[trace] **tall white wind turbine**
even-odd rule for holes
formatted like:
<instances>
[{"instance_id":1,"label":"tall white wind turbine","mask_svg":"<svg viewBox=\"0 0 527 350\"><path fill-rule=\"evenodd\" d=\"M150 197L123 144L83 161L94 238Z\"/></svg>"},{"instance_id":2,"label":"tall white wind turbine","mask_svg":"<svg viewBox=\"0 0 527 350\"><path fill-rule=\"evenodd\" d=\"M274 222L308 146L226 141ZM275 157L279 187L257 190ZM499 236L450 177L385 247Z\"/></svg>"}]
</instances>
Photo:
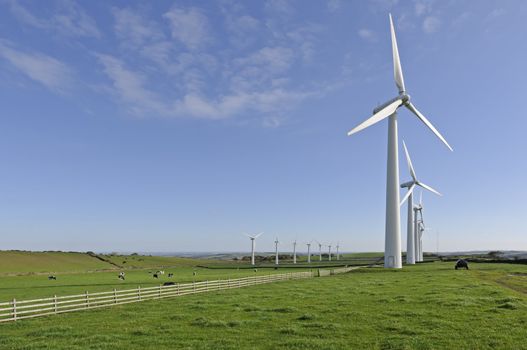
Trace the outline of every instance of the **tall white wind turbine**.
<instances>
[{"instance_id":1,"label":"tall white wind turbine","mask_svg":"<svg viewBox=\"0 0 527 350\"><path fill-rule=\"evenodd\" d=\"M295 238L295 241L293 243L293 264L296 264L297 262L296 249L297 241Z\"/></svg>"},{"instance_id":2,"label":"tall white wind turbine","mask_svg":"<svg viewBox=\"0 0 527 350\"><path fill-rule=\"evenodd\" d=\"M310 247L312 243L313 242L308 242L307 244L306 242L307 248L307 262L310 263L311 263L311 258Z\"/></svg>"},{"instance_id":3,"label":"tall white wind turbine","mask_svg":"<svg viewBox=\"0 0 527 350\"><path fill-rule=\"evenodd\" d=\"M279 242L277 237L274 242L275 244L275 264L277 265L279 264L278 247Z\"/></svg>"},{"instance_id":4,"label":"tall white wind turbine","mask_svg":"<svg viewBox=\"0 0 527 350\"><path fill-rule=\"evenodd\" d=\"M404 106L408 109L420 120L451 150L453 150L444 138L428 120L410 101L410 97L406 92L392 17L390 13L390 23L395 83L399 92L398 96L379 106L373 110L373 115L350 131L349 130L348 137L386 118L389 118L388 134L387 167L386 211L384 268L402 268L401 249L400 224L400 208L398 158L398 140L397 117L396 111L399 107Z\"/></svg>"},{"instance_id":5,"label":"tall white wind turbine","mask_svg":"<svg viewBox=\"0 0 527 350\"><path fill-rule=\"evenodd\" d=\"M319 261L322 261L322 243L321 243L317 241L317 243L319 247Z\"/></svg>"},{"instance_id":6,"label":"tall white wind turbine","mask_svg":"<svg viewBox=\"0 0 527 350\"><path fill-rule=\"evenodd\" d=\"M246 234L245 235L251 239L251 265L255 266L255 242L256 238L257 238L263 234L263 232L253 236Z\"/></svg>"},{"instance_id":7,"label":"tall white wind turbine","mask_svg":"<svg viewBox=\"0 0 527 350\"><path fill-rule=\"evenodd\" d=\"M337 242L336 249L336 260L339 260L339 242Z\"/></svg>"},{"instance_id":8,"label":"tall white wind turbine","mask_svg":"<svg viewBox=\"0 0 527 350\"><path fill-rule=\"evenodd\" d=\"M403 145L408 167L412 180L401 184L401 188L409 188L401 203L401 206L408 199L407 222L407 264L415 264L416 260L415 249L416 240L415 239L416 236L414 232L414 218L413 193L416 186L418 186L438 195L441 196L440 193L431 187L417 180L416 174L407 148L405 143L403 140Z\"/></svg>"},{"instance_id":9,"label":"tall white wind turbine","mask_svg":"<svg viewBox=\"0 0 527 350\"><path fill-rule=\"evenodd\" d=\"M415 206L414 205L413 211L414 209L414 243L415 241L414 249L414 253L415 261L417 262L421 261L420 258L420 236L419 231L420 233L420 223L422 220L422 208L423 210L422 201L422 192L421 190L419 204ZM420 215L421 219L418 219Z\"/></svg>"},{"instance_id":10,"label":"tall white wind turbine","mask_svg":"<svg viewBox=\"0 0 527 350\"><path fill-rule=\"evenodd\" d=\"M329 261L331 261L331 249L332 245L330 243L328 246L328 251Z\"/></svg>"}]
</instances>

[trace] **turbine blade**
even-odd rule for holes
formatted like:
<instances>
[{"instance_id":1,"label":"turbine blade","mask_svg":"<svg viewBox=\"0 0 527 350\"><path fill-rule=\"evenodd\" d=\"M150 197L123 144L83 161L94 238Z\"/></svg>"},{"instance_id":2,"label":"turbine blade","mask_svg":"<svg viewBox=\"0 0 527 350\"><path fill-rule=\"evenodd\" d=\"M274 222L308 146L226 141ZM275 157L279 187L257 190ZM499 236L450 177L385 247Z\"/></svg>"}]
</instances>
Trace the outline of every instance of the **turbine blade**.
<instances>
[{"instance_id":1,"label":"turbine blade","mask_svg":"<svg viewBox=\"0 0 527 350\"><path fill-rule=\"evenodd\" d=\"M391 14L389 15L390 21L391 36L392 44L393 59L394 71L394 77L396 85L399 89L399 93L405 93L405 88L403 75L400 61L397 43L395 31Z\"/></svg>"},{"instance_id":2,"label":"turbine blade","mask_svg":"<svg viewBox=\"0 0 527 350\"><path fill-rule=\"evenodd\" d=\"M348 137L384 119L394 113L398 107L402 104L402 100L399 99L384 108L348 132Z\"/></svg>"},{"instance_id":3,"label":"turbine blade","mask_svg":"<svg viewBox=\"0 0 527 350\"><path fill-rule=\"evenodd\" d=\"M415 184L412 184L405 195L400 203L401 207L403 205L405 201L409 198L410 195L413 191L415 187Z\"/></svg>"},{"instance_id":4,"label":"turbine blade","mask_svg":"<svg viewBox=\"0 0 527 350\"><path fill-rule=\"evenodd\" d=\"M419 182L416 184L423 188L440 196L442 196L442 194L438 192L438 191L427 185L421 182Z\"/></svg>"},{"instance_id":5,"label":"turbine blade","mask_svg":"<svg viewBox=\"0 0 527 350\"><path fill-rule=\"evenodd\" d=\"M415 106L410 102L404 105L421 120L438 138L452 151L454 150L452 148L444 138L437 130L427 118L417 110Z\"/></svg>"},{"instance_id":6,"label":"turbine blade","mask_svg":"<svg viewBox=\"0 0 527 350\"><path fill-rule=\"evenodd\" d=\"M409 171L414 182L417 181L416 175L413 166L410 156L405 143L403 139L403 145L405 152L406 157L409 170Z\"/></svg>"},{"instance_id":7,"label":"turbine blade","mask_svg":"<svg viewBox=\"0 0 527 350\"><path fill-rule=\"evenodd\" d=\"M255 239L262 235L264 233L262 232L254 236Z\"/></svg>"}]
</instances>

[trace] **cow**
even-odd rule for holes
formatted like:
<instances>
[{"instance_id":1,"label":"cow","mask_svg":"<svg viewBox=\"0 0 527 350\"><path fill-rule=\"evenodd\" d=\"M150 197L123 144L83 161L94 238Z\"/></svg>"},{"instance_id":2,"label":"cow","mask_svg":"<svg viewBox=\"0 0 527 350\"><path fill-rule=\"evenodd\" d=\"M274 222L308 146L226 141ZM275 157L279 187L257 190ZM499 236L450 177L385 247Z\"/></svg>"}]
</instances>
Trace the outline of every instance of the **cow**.
<instances>
[{"instance_id":1,"label":"cow","mask_svg":"<svg viewBox=\"0 0 527 350\"><path fill-rule=\"evenodd\" d=\"M172 276L175 274L171 273L168 273L168 278L174 277Z\"/></svg>"},{"instance_id":2,"label":"cow","mask_svg":"<svg viewBox=\"0 0 527 350\"><path fill-rule=\"evenodd\" d=\"M125 274L124 272L120 272L118 276L119 279L124 280L125 280Z\"/></svg>"},{"instance_id":3,"label":"cow","mask_svg":"<svg viewBox=\"0 0 527 350\"><path fill-rule=\"evenodd\" d=\"M193 273L193 276L196 276L197 272L195 270Z\"/></svg>"},{"instance_id":4,"label":"cow","mask_svg":"<svg viewBox=\"0 0 527 350\"><path fill-rule=\"evenodd\" d=\"M48 278L48 280L57 280L57 277L54 275L49 275Z\"/></svg>"},{"instance_id":5,"label":"cow","mask_svg":"<svg viewBox=\"0 0 527 350\"><path fill-rule=\"evenodd\" d=\"M156 272L154 275L153 273L153 278L157 278L156 279L158 278L158 274Z\"/></svg>"},{"instance_id":6,"label":"cow","mask_svg":"<svg viewBox=\"0 0 527 350\"><path fill-rule=\"evenodd\" d=\"M462 259L458 259L455 266L456 271L458 269L465 268L467 270L469 269L467 260Z\"/></svg>"}]
</instances>

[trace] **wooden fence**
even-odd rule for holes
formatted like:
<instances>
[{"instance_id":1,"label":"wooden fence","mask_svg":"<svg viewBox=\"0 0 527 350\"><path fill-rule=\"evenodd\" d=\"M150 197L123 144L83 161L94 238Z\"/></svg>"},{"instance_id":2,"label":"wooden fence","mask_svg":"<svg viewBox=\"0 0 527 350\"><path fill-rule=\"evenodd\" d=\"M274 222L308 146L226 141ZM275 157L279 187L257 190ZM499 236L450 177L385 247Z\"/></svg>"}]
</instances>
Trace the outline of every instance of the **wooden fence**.
<instances>
[{"instance_id":1,"label":"wooden fence","mask_svg":"<svg viewBox=\"0 0 527 350\"><path fill-rule=\"evenodd\" d=\"M27 300L18 300L14 299L10 302L0 303L0 323L5 322L69 312L113 306L155 299L174 297L191 294L201 293L249 286L286 280L309 278L317 276L323 276L327 273L320 274L320 270L316 273L311 271L301 272L293 272L222 280L206 281L187 283L178 283L166 286L162 285L144 288L138 287L134 289L116 290L105 292L90 293L87 291L82 294L64 296ZM358 267L334 268L329 274L334 274L348 272Z\"/></svg>"}]
</instances>

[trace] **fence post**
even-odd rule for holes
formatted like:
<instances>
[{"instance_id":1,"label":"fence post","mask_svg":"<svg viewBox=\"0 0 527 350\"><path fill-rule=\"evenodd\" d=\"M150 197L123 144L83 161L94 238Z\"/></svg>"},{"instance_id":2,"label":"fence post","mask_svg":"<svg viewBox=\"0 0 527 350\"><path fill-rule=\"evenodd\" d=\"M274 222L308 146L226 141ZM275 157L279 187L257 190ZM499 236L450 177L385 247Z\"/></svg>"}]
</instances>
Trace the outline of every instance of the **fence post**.
<instances>
[{"instance_id":1,"label":"fence post","mask_svg":"<svg viewBox=\"0 0 527 350\"><path fill-rule=\"evenodd\" d=\"M193 290L194 294L196 290L196 285L194 280L193 282Z\"/></svg>"},{"instance_id":2,"label":"fence post","mask_svg":"<svg viewBox=\"0 0 527 350\"><path fill-rule=\"evenodd\" d=\"M55 315L58 311L57 302L57 295L54 295L54 309Z\"/></svg>"},{"instance_id":3,"label":"fence post","mask_svg":"<svg viewBox=\"0 0 527 350\"><path fill-rule=\"evenodd\" d=\"M114 303L117 303L117 298L116 289L115 288L113 289L114 295Z\"/></svg>"},{"instance_id":4,"label":"fence post","mask_svg":"<svg viewBox=\"0 0 527 350\"><path fill-rule=\"evenodd\" d=\"M138 300L141 300L141 288L142 287L138 286Z\"/></svg>"},{"instance_id":5,"label":"fence post","mask_svg":"<svg viewBox=\"0 0 527 350\"><path fill-rule=\"evenodd\" d=\"M159 298L161 298L162 289L162 285L160 283L159 288Z\"/></svg>"},{"instance_id":6,"label":"fence post","mask_svg":"<svg viewBox=\"0 0 527 350\"><path fill-rule=\"evenodd\" d=\"M89 295L88 291L85 291L85 307L88 308L89 306Z\"/></svg>"},{"instance_id":7,"label":"fence post","mask_svg":"<svg viewBox=\"0 0 527 350\"><path fill-rule=\"evenodd\" d=\"M16 300L14 297L12 302L13 314L13 318L15 322L17 319L17 313L16 304Z\"/></svg>"},{"instance_id":8,"label":"fence post","mask_svg":"<svg viewBox=\"0 0 527 350\"><path fill-rule=\"evenodd\" d=\"M230 278L228 278L228 289L230 289Z\"/></svg>"},{"instance_id":9,"label":"fence post","mask_svg":"<svg viewBox=\"0 0 527 350\"><path fill-rule=\"evenodd\" d=\"M180 286L178 282L176 285L176 293L179 297L180 293Z\"/></svg>"},{"instance_id":10,"label":"fence post","mask_svg":"<svg viewBox=\"0 0 527 350\"><path fill-rule=\"evenodd\" d=\"M209 291L209 284L207 279L206 282L206 291Z\"/></svg>"}]
</instances>

